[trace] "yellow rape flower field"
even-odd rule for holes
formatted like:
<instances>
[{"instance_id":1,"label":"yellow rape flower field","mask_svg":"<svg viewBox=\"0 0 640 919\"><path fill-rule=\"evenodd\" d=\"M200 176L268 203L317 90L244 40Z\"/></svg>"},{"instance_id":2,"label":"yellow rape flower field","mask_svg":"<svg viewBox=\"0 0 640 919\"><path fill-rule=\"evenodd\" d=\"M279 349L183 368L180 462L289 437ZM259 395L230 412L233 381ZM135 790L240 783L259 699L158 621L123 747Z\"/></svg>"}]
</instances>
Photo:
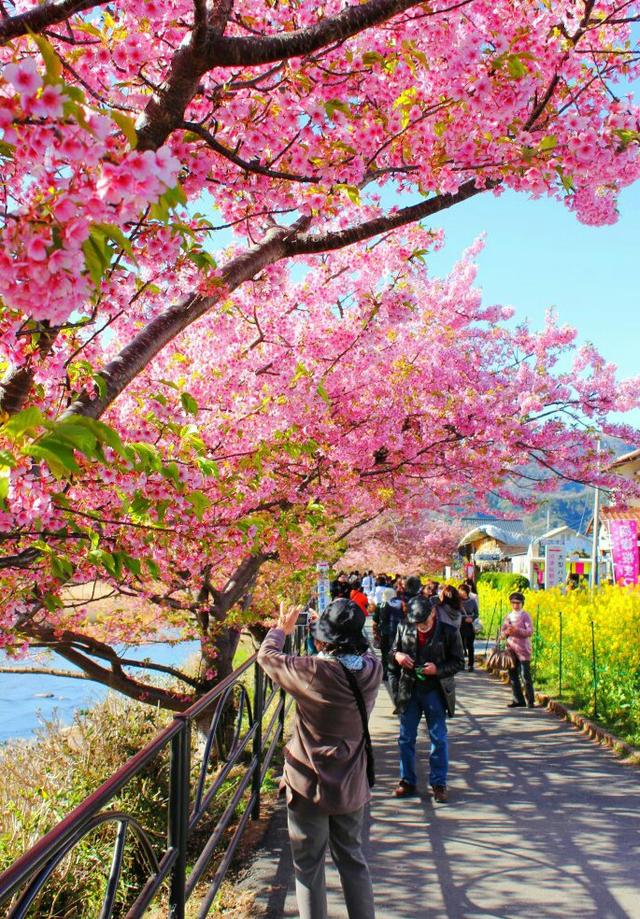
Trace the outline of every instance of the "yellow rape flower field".
<instances>
[{"instance_id":1,"label":"yellow rape flower field","mask_svg":"<svg viewBox=\"0 0 640 919\"><path fill-rule=\"evenodd\" d=\"M640 746L640 588L625 588L614 586L603 586L593 591L581 589L564 593L558 588L547 591L525 591L525 608L532 618L534 625L532 668L535 688L564 701L599 721L628 743ZM494 638L504 615L509 611L508 593L479 584L479 596L481 615L487 637Z\"/></svg>"}]
</instances>

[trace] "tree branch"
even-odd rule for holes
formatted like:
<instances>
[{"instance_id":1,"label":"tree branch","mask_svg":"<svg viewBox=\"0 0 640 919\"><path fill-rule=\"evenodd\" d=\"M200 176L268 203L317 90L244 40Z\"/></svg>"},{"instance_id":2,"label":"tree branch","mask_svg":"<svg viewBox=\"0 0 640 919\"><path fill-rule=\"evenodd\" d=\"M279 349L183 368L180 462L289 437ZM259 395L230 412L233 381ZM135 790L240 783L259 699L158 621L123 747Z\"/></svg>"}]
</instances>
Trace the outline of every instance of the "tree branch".
<instances>
[{"instance_id":1,"label":"tree branch","mask_svg":"<svg viewBox=\"0 0 640 919\"><path fill-rule=\"evenodd\" d=\"M176 712L185 711L196 698L189 696L180 696L170 691L151 685L142 683L128 676L123 672L119 672L102 667L86 656L72 648L61 645L56 645L56 653L84 671L88 678L96 681L120 693L136 700L151 704L158 704L163 708Z\"/></svg>"},{"instance_id":2,"label":"tree branch","mask_svg":"<svg viewBox=\"0 0 640 919\"><path fill-rule=\"evenodd\" d=\"M222 271L220 288L214 295L205 296L193 293L183 301L172 306L149 323L100 373L105 383L102 395L91 396L85 392L65 411L65 416L75 414L98 418L129 384L171 340L247 280L253 278L265 267L286 257L340 248L430 216L497 185L497 181L488 181L485 187L479 189L471 179L455 193L440 195L419 204L402 208L394 213L369 220L350 228L318 235L306 235L306 230L310 222L310 218L301 218L289 228L275 227L268 230L262 242L231 261Z\"/></svg>"},{"instance_id":3,"label":"tree branch","mask_svg":"<svg viewBox=\"0 0 640 919\"><path fill-rule=\"evenodd\" d=\"M302 233L290 238L286 244L286 252L288 256L317 253L342 248L428 217L498 185L499 181L489 180L484 187L477 187L474 180L468 180L457 192L438 195L420 203L402 208L394 213L370 219L352 227L320 234Z\"/></svg>"},{"instance_id":4,"label":"tree branch","mask_svg":"<svg viewBox=\"0 0 640 919\"><path fill-rule=\"evenodd\" d=\"M265 37L225 37L218 23L208 30L207 37L203 41L200 21L189 44L179 49L174 55L166 82L148 104L138 132L137 148L141 150L158 149L183 120L185 110L195 94L201 77L211 69L224 66L241 67L273 63L314 52L332 43L343 41L374 25L384 22L396 14L419 4L420 0L369 0L363 3L348 7L336 16L323 19L318 24L306 28ZM221 5L228 4L230 0L221 0ZM462 5L471 1L463 0Z\"/></svg>"},{"instance_id":5,"label":"tree branch","mask_svg":"<svg viewBox=\"0 0 640 919\"><path fill-rule=\"evenodd\" d=\"M305 176L272 169L266 166L261 165L259 161L245 161L232 150L223 145L207 130L201 125L191 122L184 122L181 127L197 135L212 149L245 171L273 178L302 183L316 183L320 181L320 176Z\"/></svg>"},{"instance_id":6,"label":"tree branch","mask_svg":"<svg viewBox=\"0 0 640 919\"><path fill-rule=\"evenodd\" d=\"M29 10L4 20L0 21L0 44L4 44L12 39L26 34L30 32L39 33L48 27L65 21L77 13L105 5L112 0L57 0L59 1L36 6Z\"/></svg>"},{"instance_id":7,"label":"tree branch","mask_svg":"<svg viewBox=\"0 0 640 919\"><path fill-rule=\"evenodd\" d=\"M87 677L138 701L155 704L172 711L185 711L194 700L195 696L173 692L167 689L140 682L127 675L122 668L123 661L110 646L90 637L67 631L58 634L51 626L30 621L21 623L20 632L31 641L32 646L49 648L81 670ZM108 660L111 665L110 670L98 664L88 654ZM190 679L181 674L180 679L189 684ZM140 662L135 662L136 667L146 666ZM163 665L156 665L159 669Z\"/></svg>"},{"instance_id":8,"label":"tree branch","mask_svg":"<svg viewBox=\"0 0 640 919\"><path fill-rule=\"evenodd\" d=\"M284 243L290 234L296 232L296 225L290 228L275 227L269 230L260 244L249 249L231 261L222 272L220 285L215 294L204 296L194 293L181 302L172 306L149 323L107 366L101 373L105 382L104 395L92 397L85 392L69 408L65 414L77 414L98 419L105 410L165 345L245 281L252 278L265 267L277 261L285 255Z\"/></svg>"}]
</instances>

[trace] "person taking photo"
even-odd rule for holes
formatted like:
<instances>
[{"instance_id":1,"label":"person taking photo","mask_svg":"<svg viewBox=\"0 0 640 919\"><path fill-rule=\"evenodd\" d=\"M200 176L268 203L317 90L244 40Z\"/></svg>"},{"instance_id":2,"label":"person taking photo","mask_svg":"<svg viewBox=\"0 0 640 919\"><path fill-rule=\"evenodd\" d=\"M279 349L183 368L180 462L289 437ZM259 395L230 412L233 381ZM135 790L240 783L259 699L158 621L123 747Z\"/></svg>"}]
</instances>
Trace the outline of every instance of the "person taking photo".
<instances>
[{"instance_id":1,"label":"person taking photo","mask_svg":"<svg viewBox=\"0 0 640 919\"><path fill-rule=\"evenodd\" d=\"M284 784L286 788L288 825L294 869L297 902L301 919L326 919L327 911L324 862L327 845L339 873L349 919L374 919L374 904L370 874L362 849L362 827L365 808L371 797L367 773L368 753L363 718L371 713L382 677L382 667L363 634L365 615L360 606L345 598L337 598L310 626L318 655L299 657L283 653L286 636L294 631L298 613L296 608L281 614L276 627L268 632L258 653L258 662L269 677L296 700L296 713L292 736L285 748Z\"/></svg>"}]
</instances>

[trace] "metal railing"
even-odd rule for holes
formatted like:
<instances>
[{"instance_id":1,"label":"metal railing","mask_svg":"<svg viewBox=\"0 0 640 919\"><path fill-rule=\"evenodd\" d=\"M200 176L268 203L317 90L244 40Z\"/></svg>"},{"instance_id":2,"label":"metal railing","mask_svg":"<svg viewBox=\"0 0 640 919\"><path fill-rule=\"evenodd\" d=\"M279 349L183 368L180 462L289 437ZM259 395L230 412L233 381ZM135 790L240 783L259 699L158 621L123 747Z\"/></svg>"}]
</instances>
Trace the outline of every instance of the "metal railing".
<instances>
[{"instance_id":1,"label":"metal railing","mask_svg":"<svg viewBox=\"0 0 640 919\"><path fill-rule=\"evenodd\" d=\"M205 918L218 891L249 820L259 818L261 787L283 734L286 714L292 701L262 673L255 654L184 713L177 714L170 724L0 876L0 906L5 906L7 919L24 919L58 866L87 835L108 823L116 827L110 866L98 919L124 915L118 895L128 841L133 841L134 856L145 871L134 901L128 906L124 919L141 917L164 885L168 884L167 914L170 919L185 919L185 904L205 874L243 799L248 797L213 877L199 902L199 917ZM134 815L108 807L123 788L168 749L170 771L166 845L160 849ZM231 799L188 872L187 848L194 829L200 828L207 811L234 769L237 783ZM192 768L193 731L210 715L210 721L197 774ZM303 648L303 634L300 628L293 639L298 652ZM248 693L246 682L253 668L253 694ZM211 776L212 756L218 769ZM239 764L244 768L240 777L236 771Z\"/></svg>"}]
</instances>

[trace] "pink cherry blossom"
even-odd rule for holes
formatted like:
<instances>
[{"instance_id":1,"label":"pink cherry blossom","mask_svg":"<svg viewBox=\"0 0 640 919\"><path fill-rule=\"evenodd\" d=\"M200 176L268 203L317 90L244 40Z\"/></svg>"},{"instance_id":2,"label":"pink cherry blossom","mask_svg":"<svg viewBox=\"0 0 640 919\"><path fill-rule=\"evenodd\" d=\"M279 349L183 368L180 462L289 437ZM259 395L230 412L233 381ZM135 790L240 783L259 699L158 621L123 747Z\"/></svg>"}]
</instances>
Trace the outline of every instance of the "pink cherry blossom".
<instances>
[{"instance_id":1,"label":"pink cherry blossom","mask_svg":"<svg viewBox=\"0 0 640 919\"><path fill-rule=\"evenodd\" d=\"M3 78L13 85L23 98L28 98L33 96L42 85L43 81L34 60L30 58L26 58L17 63L10 63L5 65L2 72Z\"/></svg>"}]
</instances>

